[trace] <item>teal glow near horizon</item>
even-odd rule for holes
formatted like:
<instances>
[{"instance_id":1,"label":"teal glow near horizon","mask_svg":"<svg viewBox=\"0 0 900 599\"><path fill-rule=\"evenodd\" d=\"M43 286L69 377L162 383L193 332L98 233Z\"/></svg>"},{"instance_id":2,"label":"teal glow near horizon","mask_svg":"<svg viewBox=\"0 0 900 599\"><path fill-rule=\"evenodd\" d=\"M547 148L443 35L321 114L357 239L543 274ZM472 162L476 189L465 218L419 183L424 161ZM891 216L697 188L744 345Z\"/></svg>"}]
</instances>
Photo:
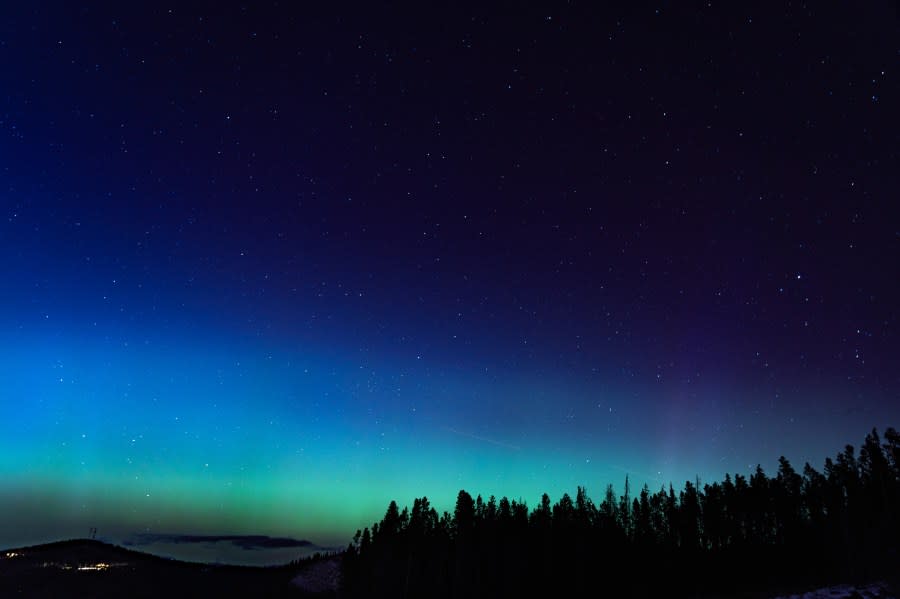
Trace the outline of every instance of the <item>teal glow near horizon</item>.
<instances>
[{"instance_id":1,"label":"teal glow near horizon","mask_svg":"<svg viewBox=\"0 0 900 599\"><path fill-rule=\"evenodd\" d=\"M514 382L453 369L452 377L399 366L316 359L314 349L289 351L246 340L229 345L135 336L140 343L120 343L79 334L2 340L4 359L0 372L5 397L0 414L0 432L9 445L0 458L4 482L0 502L12 510L16 496L31 498L19 508L18 541L42 540L41 530L73 530L72 535L98 524L119 539L137 531L295 535L326 545L343 545L356 529L379 518L390 499L406 505L415 497L428 495L439 509L451 510L457 490L522 499L533 507L544 491L556 498L582 484L598 499L609 482L621 492L627 473L635 490L645 483L653 488L698 477L720 478L727 469L745 470L734 455L714 460L700 447L658 434L678 420L663 410L655 416L632 409L619 397L600 399L587 415L575 412L584 402L573 389L558 389L529 380ZM558 418L560 401L573 406Z\"/></svg>"},{"instance_id":2,"label":"teal glow near horizon","mask_svg":"<svg viewBox=\"0 0 900 599\"><path fill-rule=\"evenodd\" d=\"M43 498L70 504L69 515L85 524L100 518L113 528L166 529L185 527L201 531L285 534L285 530L338 542L378 516L390 499L406 502L427 493L447 509L459 488L521 497L532 502L561 476L571 482L596 477L605 469L601 460L573 460L571 449L528 440L529 430L516 435L510 426L473 426L473 421L494 410L487 381L473 379L467 390L472 399L467 410L459 410L467 384L451 380L432 402L446 401L446 408L438 411L411 397L401 401L405 387L419 388L415 376L396 372L377 376L355 364L328 364L305 356L299 351L280 356L252 349L145 343L114 349L84 337L38 340L24 344L6 339L2 348L17 358L3 362L0 377L10 401L3 403L2 432L13 449L0 456L0 470L6 474L4 489L30 488ZM394 398L386 410L383 392Z\"/></svg>"}]
</instances>

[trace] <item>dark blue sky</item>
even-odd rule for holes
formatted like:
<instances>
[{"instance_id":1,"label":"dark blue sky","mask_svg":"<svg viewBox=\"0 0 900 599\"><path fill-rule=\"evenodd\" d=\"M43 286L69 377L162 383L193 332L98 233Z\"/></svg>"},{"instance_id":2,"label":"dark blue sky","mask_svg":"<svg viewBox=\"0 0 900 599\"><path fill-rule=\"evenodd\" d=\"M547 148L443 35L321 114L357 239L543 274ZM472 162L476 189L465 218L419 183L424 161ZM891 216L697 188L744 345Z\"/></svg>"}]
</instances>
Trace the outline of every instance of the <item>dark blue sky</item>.
<instances>
[{"instance_id":1,"label":"dark blue sky","mask_svg":"<svg viewBox=\"0 0 900 599\"><path fill-rule=\"evenodd\" d=\"M0 15L0 252L0 356L1 504L29 503L35 515L0 529L0 541L52 537L97 522L114 531L294 534L326 543L343 540L379 514L387 500L426 494L446 508L459 488L527 499L634 478L655 485L773 465L779 454L815 464L871 429L899 423L898 337L898 14L894 4L759 7L689 2L601 9L589 4L536 8L308 13L290 3L134 5L38 2L4 6ZM38 511L68 505L57 521L39 523Z\"/></svg>"}]
</instances>

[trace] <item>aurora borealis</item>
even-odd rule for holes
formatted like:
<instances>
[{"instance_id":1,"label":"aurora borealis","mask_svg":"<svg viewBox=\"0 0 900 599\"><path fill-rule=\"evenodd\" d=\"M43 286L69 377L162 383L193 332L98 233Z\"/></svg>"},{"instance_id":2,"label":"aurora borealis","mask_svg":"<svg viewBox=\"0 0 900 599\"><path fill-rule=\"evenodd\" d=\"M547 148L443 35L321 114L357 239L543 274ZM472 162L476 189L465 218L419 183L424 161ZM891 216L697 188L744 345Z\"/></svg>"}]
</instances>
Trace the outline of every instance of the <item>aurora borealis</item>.
<instances>
[{"instance_id":1,"label":"aurora borealis","mask_svg":"<svg viewBox=\"0 0 900 599\"><path fill-rule=\"evenodd\" d=\"M0 8L0 276L0 547L84 535L91 525L113 540L138 532L291 536L337 546L382 514L387 502L425 495L448 510L459 489L536 501L584 486L597 496L607 483L658 486L774 466L779 455L815 465L873 428L900 425L897 92L896 6L877 2L865 7L765 8L695 4L436 12L313 14L286 3L144 5L36 2Z\"/></svg>"}]
</instances>

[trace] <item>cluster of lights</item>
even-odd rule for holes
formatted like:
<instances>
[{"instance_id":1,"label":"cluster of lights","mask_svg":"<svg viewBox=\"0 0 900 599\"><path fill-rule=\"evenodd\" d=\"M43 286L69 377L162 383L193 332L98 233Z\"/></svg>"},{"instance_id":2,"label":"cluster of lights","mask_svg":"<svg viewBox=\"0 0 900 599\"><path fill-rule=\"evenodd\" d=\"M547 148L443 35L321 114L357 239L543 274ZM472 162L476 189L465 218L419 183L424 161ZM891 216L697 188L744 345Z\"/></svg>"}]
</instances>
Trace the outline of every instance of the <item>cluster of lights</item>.
<instances>
[{"instance_id":1,"label":"cluster of lights","mask_svg":"<svg viewBox=\"0 0 900 599\"><path fill-rule=\"evenodd\" d=\"M13 558L18 557L23 555L24 554L18 552L12 551L8 551L4 554L6 558Z\"/></svg>"},{"instance_id":2,"label":"cluster of lights","mask_svg":"<svg viewBox=\"0 0 900 599\"><path fill-rule=\"evenodd\" d=\"M105 571L115 567L125 566L125 563L112 563L101 562L92 564L80 565L76 567L66 563L45 562L41 565L45 568L51 567L63 570L92 571Z\"/></svg>"},{"instance_id":3,"label":"cluster of lights","mask_svg":"<svg viewBox=\"0 0 900 599\"><path fill-rule=\"evenodd\" d=\"M111 566L110 564L102 562L91 565L86 565L77 567L79 571L104 571L110 568Z\"/></svg>"}]
</instances>

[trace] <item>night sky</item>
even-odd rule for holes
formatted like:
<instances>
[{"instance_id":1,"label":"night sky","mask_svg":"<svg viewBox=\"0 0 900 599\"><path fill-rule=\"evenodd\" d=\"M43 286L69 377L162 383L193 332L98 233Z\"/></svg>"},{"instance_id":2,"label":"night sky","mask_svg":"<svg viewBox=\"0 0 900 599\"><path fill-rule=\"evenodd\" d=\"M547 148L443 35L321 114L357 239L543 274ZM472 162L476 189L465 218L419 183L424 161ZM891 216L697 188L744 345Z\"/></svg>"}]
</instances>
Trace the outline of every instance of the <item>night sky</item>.
<instances>
[{"instance_id":1,"label":"night sky","mask_svg":"<svg viewBox=\"0 0 900 599\"><path fill-rule=\"evenodd\" d=\"M900 425L900 125L900 24L896 3L671 3L603 8L592 2L525 8L347 10L341 15L309 12L291 2L241 4L5 2L0 17L0 546L85 535L93 525L105 539L137 533L268 534L346 545L355 530L381 517L388 502L427 495L439 509L451 509L458 490L524 499L533 507L544 490L555 500L581 483L597 499L607 483L659 486L775 466L778 455L816 466L873 428Z\"/></svg>"}]
</instances>

